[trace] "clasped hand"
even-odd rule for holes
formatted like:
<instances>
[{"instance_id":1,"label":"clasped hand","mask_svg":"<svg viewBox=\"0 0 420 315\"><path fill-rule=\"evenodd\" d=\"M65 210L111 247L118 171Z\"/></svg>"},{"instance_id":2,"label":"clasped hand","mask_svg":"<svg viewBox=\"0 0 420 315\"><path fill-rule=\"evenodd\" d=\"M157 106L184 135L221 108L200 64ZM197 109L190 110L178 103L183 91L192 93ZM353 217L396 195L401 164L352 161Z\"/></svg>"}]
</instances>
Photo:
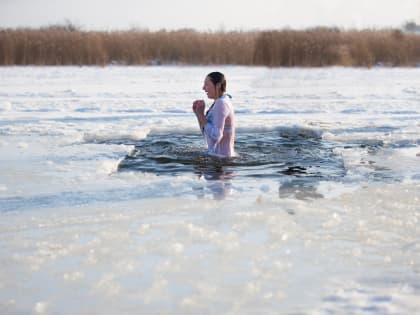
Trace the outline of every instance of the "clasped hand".
<instances>
[{"instance_id":1,"label":"clasped hand","mask_svg":"<svg viewBox=\"0 0 420 315\"><path fill-rule=\"evenodd\" d=\"M197 116L197 117L204 116L205 104L204 100L195 100L193 103L193 104L192 108L194 112Z\"/></svg>"}]
</instances>

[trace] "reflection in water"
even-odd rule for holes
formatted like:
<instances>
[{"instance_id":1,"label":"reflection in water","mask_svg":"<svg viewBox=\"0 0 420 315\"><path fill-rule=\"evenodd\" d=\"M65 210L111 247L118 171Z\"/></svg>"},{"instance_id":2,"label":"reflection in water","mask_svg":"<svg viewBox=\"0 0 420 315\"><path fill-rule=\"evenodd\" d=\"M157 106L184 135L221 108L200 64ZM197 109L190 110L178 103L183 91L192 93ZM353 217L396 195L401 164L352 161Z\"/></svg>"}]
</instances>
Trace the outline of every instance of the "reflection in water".
<instances>
[{"instance_id":1,"label":"reflection in water","mask_svg":"<svg viewBox=\"0 0 420 315\"><path fill-rule=\"evenodd\" d=\"M324 140L314 131L298 129L285 129L272 131L253 133L237 133L235 147L239 157L227 159L209 156L203 150L203 140L201 136L196 134L170 135L149 135L146 139L130 144L135 144L135 150L120 163L118 171L134 171L149 172L159 175L177 175L194 174L205 180L216 198L224 198L232 189L232 180L259 178L278 178L281 183L280 192L280 197L290 194L296 194L297 186L303 192L296 197L309 198L323 197L315 192L316 183L322 180L331 180L342 177L345 172L342 160L333 153L334 144ZM285 177L299 179L294 181L284 181Z\"/></svg>"},{"instance_id":2,"label":"reflection in water","mask_svg":"<svg viewBox=\"0 0 420 315\"><path fill-rule=\"evenodd\" d=\"M194 173L198 175L199 178L202 178L207 181L207 186L213 194L213 198L218 200L223 199L229 195L230 195L233 189L232 184L232 180L234 177L234 172L229 170L225 170L225 166L219 161L215 160L216 163L212 163L199 165L194 165ZM196 194L200 197L204 197L205 193L204 191L195 190Z\"/></svg>"},{"instance_id":3,"label":"reflection in water","mask_svg":"<svg viewBox=\"0 0 420 315\"><path fill-rule=\"evenodd\" d=\"M282 198L293 197L294 199L303 200L323 198L323 195L318 192L316 186L317 182L312 182L306 181L299 179L291 179L293 180L283 182L279 188L279 197Z\"/></svg>"},{"instance_id":4,"label":"reflection in water","mask_svg":"<svg viewBox=\"0 0 420 315\"><path fill-rule=\"evenodd\" d=\"M194 168L194 173L198 175L201 179L202 176L205 180L229 180L233 179L234 175L234 172L229 170L225 170L225 169L224 165L215 165L209 164L211 165L195 165Z\"/></svg>"}]
</instances>

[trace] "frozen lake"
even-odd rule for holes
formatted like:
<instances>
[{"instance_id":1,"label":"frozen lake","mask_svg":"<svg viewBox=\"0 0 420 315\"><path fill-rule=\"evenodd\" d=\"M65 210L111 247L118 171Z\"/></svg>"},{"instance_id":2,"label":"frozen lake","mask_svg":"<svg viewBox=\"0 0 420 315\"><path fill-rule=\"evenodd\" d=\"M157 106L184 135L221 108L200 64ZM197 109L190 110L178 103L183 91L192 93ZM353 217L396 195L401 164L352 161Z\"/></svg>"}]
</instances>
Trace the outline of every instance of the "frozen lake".
<instances>
[{"instance_id":1,"label":"frozen lake","mask_svg":"<svg viewBox=\"0 0 420 315\"><path fill-rule=\"evenodd\" d=\"M111 67L0 67L0 314L346 314L411 314L420 313L420 89L420 68L372 68L272 69L260 67L180 67ZM238 160L216 161L202 154L204 144L191 108L192 100L206 97L201 89L205 74L215 70L225 72L236 113Z\"/></svg>"}]
</instances>

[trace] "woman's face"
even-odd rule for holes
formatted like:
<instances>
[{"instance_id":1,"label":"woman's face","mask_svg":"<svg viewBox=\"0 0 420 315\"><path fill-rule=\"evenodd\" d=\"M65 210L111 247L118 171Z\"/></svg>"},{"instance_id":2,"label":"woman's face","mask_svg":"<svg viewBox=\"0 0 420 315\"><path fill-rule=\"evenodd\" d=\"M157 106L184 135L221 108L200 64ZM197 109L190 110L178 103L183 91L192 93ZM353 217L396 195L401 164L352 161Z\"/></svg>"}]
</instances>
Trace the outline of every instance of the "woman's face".
<instances>
[{"instance_id":1,"label":"woman's face","mask_svg":"<svg viewBox=\"0 0 420 315\"><path fill-rule=\"evenodd\" d=\"M216 99L218 96L217 90L217 86L213 84L209 77L206 77L206 78L204 82L203 89L206 93L208 98L212 99Z\"/></svg>"}]
</instances>

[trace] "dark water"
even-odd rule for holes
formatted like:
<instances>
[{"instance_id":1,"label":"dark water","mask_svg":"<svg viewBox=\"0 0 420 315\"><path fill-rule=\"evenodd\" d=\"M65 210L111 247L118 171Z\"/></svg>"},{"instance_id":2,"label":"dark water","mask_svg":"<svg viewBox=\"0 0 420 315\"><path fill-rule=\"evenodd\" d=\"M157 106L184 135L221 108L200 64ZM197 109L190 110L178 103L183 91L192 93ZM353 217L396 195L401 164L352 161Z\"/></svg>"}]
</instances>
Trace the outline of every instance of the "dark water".
<instances>
[{"instance_id":1,"label":"dark water","mask_svg":"<svg viewBox=\"0 0 420 315\"><path fill-rule=\"evenodd\" d=\"M336 182L354 182L367 181L390 182L402 180L401 174L383 166L378 165L378 155L383 154L383 150L413 146L413 143L385 143L380 140L366 138L362 139L354 139L348 142L334 141L323 139L320 132L308 129L296 128L283 128L275 130L261 132L236 132L235 147L238 157L228 159L212 157L206 154L203 137L199 134L153 134L142 140L136 142L120 140L112 142L130 145L134 145L135 149L121 161L118 171L123 172L129 171L148 173L165 176L195 176L222 186L233 184L240 187L241 180L245 180L250 189L260 189L273 180L277 182L280 197L291 196L298 199L317 198L323 197L317 191L317 185L321 182L329 181ZM346 169L342 156L335 153L335 147L344 150L357 150L368 153L362 156L356 153L355 160L351 162L351 170ZM352 176L347 176L350 170ZM226 187L220 189L225 192Z\"/></svg>"},{"instance_id":2,"label":"dark water","mask_svg":"<svg viewBox=\"0 0 420 315\"><path fill-rule=\"evenodd\" d=\"M277 130L267 132L237 133L235 143L235 149L239 156L234 158L226 159L217 158L206 155L204 143L202 136L198 134L166 135L149 135L146 139L130 144L135 144L135 150L122 161L119 166L119 171L133 171L148 172L156 174L174 175L191 174L204 175L207 180L235 177L237 179L245 177L258 178L270 178L290 176L308 180L330 180L341 177L346 173L341 158L333 153L333 148L337 145L324 140L315 132L300 130Z\"/></svg>"}]
</instances>

